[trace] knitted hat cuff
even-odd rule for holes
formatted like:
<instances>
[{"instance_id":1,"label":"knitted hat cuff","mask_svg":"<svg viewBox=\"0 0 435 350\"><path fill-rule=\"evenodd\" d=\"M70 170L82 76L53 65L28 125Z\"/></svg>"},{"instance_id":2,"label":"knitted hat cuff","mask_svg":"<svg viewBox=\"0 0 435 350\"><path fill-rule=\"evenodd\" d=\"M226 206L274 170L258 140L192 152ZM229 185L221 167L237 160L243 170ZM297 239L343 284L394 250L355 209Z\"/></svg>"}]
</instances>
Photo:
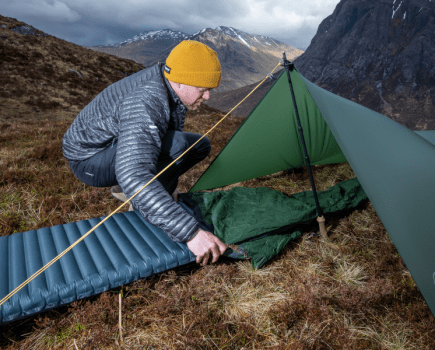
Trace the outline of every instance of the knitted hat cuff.
<instances>
[{"instance_id":1,"label":"knitted hat cuff","mask_svg":"<svg viewBox=\"0 0 435 350\"><path fill-rule=\"evenodd\" d=\"M219 86L221 77L221 71L214 72L171 72L171 74L164 73L166 78L171 81L177 83L198 87L209 88L215 88Z\"/></svg>"}]
</instances>

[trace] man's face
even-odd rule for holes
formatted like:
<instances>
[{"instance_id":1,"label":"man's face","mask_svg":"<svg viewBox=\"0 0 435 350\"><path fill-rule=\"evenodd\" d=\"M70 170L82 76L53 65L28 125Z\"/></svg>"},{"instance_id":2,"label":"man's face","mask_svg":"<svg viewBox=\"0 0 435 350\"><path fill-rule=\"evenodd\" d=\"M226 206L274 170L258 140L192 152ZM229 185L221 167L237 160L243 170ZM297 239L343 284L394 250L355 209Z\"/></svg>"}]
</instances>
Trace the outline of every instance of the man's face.
<instances>
[{"instance_id":1,"label":"man's face","mask_svg":"<svg viewBox=\"0 0 435 350\"><path fill-rule=\"evenodd\" d=\"M210 96L210 88L206 88L190 86L188 85L180 84L179 88L176 92L183 104L190 110L195 110L204 100L208 100Z\"/></svg>"}]
</instances>

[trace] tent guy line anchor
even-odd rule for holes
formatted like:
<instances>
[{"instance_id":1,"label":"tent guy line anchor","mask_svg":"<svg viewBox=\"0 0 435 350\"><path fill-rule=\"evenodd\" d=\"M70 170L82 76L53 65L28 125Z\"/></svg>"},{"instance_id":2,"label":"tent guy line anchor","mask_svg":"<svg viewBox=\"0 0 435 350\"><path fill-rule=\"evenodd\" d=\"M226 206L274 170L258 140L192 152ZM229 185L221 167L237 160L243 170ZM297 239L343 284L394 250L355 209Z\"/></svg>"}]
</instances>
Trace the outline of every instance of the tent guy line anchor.
<instances>
[{"instance_id":1,"label":"tent guy line anchor","mask_svg":"<svg viewBox=\"0 0 435 350\"><path fill-rule=\"evenodd\" d=\"M280 65L284 66L286 70L290 89L294 108L296 117L298 124L298 128L303 148L305 159L310 180L315 201L318 216L317 220L319 224L320 233L324 239L328 238L326 229L325 224L325 219L323 215L323 211L320 206L318 198L315 184L314 179L312 174L310 161L307 150L302 127L299 115L295 97L292 83L290 73L294 68L293 62L288 61L286 57L285 51L283 51L283 57L281 61L280 60Z\"/></svg>"}]
</instances>

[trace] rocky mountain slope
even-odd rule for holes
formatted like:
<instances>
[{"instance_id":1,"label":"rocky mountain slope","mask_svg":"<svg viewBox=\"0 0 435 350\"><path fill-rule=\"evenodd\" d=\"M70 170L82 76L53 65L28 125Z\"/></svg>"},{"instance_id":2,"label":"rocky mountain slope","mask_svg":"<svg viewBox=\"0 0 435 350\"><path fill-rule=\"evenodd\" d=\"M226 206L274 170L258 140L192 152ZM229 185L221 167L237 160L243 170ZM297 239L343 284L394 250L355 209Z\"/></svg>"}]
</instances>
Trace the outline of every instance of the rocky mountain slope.
<instances>
[{"instance_id":1,"label":"rocky mountain slope","mask_svg":"<svg viewBox=\"0 0 435 350\"><path fill-rule=\"evenodd\" d=\"M216 51L222 66L223 74L221 84L214 92L219 92L233 90L254 83L264 77L277 65L284 49L290 59L294 59L304 52L281 42L265 36L249 34L231 27L220 26L214 29L206 28L195 34L186 38L186 34L168 30L153 32L146 32L124 42L107 47L90 47L94 50L112 54L120 57L129 58L146 65L150 65L158 61L164 61L174 46L186 39L195 40L205 43Z\"/></svg>"},{"instance_id":2,"label":"rocky mountain slope","mask_svg":"<svg viewBox=\"0 0 435 350\"><path fill-rule=\"evenodd\" d=\"M295 60L295 64L301 74L316 84L342 96L350 99L386 115L412 129L435 129L435 1L427 0L342 0L331 15L322 21L314 38L304 54Z\"/></svg>"}]
</instances>

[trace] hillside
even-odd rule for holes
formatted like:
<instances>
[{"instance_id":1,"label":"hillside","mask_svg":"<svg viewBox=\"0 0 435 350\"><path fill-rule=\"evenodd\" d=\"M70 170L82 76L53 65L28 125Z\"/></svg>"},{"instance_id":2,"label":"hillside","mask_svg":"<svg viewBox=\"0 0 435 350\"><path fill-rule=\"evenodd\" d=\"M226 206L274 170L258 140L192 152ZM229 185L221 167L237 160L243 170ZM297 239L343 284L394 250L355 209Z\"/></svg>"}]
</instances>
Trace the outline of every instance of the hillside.
<instances>
[{"instance_id":1,"label":"hillside","mask_svg":"<svg viewBox=\"0 0 435 350\"><path fill-rule=\"evenodd\" d=\"M435 2L427 0L342 0L337 6L332 14L323 20L305 53L294 61L301 74L313 82L326 89L386 115L413 130L435 129Z\"/></svg>"},{"instance_id":2,"label":"hillside","mask_svg":"<svg viewBox=\"0 0 435 350\"><path fill-rule=\"evenodd\" d=\"M56 118L60 111L64 111L73 117L101 91L109 85L145 67L135 62L110 55L93 51L46 34L41 31L15 19L1 16L0 18L0 122L10 122L18 120L37 120L41 118Z\"/></svg>"}]
</instances>

